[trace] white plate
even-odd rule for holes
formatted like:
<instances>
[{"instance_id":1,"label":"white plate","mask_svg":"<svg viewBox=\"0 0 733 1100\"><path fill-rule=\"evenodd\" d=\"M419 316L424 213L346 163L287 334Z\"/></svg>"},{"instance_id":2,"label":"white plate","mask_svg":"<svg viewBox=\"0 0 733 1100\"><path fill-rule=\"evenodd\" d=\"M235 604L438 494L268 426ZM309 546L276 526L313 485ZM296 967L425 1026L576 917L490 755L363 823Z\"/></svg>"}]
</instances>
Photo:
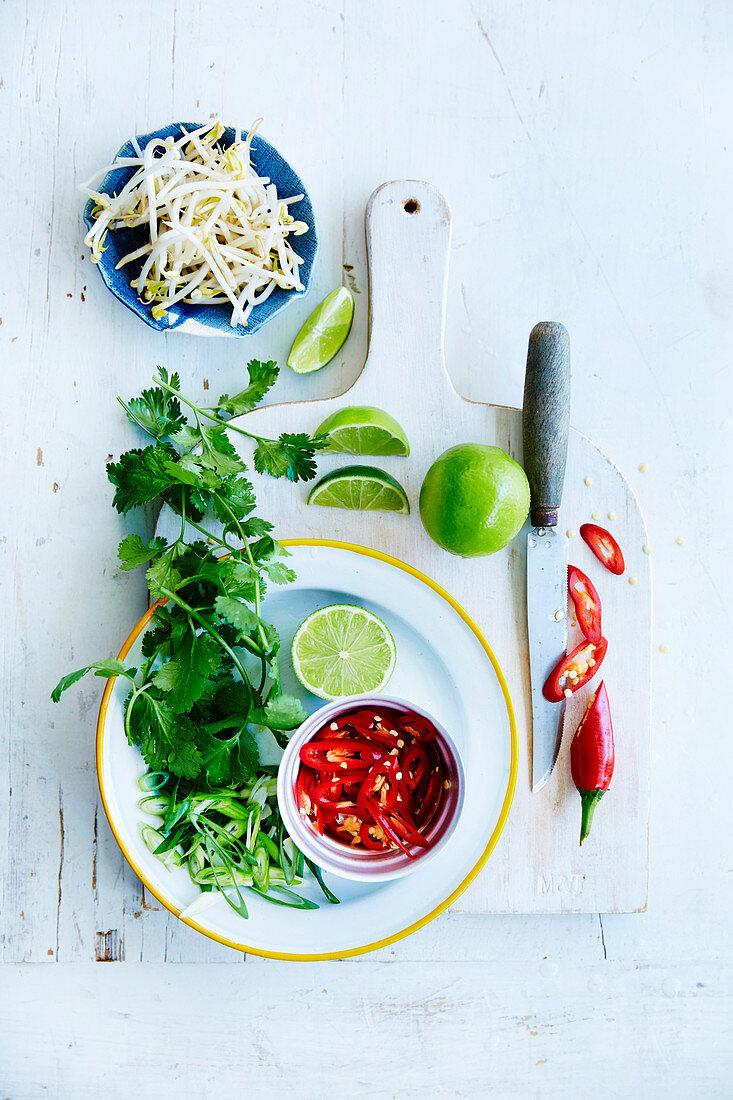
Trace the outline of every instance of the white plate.
<instances>
[{"instance_id":1,"label":"white plate","mask_svg":"<svg viewBox=\"0 0 733 1100\"><path fill-rule=\"evenodd\" d=\"M459 825L442 852L407 877L376 886L328 876L327 881L341 901L330 906L313 881L298 889L319 903L319 910L299 911L277 906L247 892L248 920L241 918L223 900L184 922L205 935L241 951L287 959L339 958L382 947L422 927L454 901L484 866L506 822L516 782L517 744L513 709L504 677L484 637L465 611L439 585L402 562L367 548L318 540L288 540L297 582L268 592L263 615L278 628L282 639L283 690L303 695L288 658L293 634L304 618L315 609L333 603L355 603L370 609L388 624L397 644L397 663L388 691L423 705L444 723L459 745L466 773L466 801ZM184 868L168 870L145 846L138 831L142 819L138 780L145 770L140 753L126 742L123 726L123 704L128 682L109 681L102 700L97 731L97 767L100 789L108 820L126 859L151 892L176 916L200 894ZM138 624L119 653L135 661L152 609ZM311 711L324 704L310 695L305 706Z\"/></svg>"}]
</instances>

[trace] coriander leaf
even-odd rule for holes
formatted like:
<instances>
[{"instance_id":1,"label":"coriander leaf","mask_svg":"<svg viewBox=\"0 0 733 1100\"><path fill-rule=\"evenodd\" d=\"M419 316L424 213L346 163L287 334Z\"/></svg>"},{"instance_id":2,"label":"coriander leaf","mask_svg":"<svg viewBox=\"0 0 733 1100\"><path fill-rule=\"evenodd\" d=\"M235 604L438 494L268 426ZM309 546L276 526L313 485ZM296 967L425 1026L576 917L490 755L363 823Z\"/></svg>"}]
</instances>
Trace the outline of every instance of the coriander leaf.
<instances>
[{"instance_id":1,"label":"coriander leaf","mask_svg":"<svg viewBox=\"0 0 733 1100\"><path fill-rule=\"evenodd\" d=\"M219 586L227 574L227 564L229 559L218 559L201 540L184 546L176 560L176 568L180 574L184 585L195 582L202 582L209 583Z\"/></svg>"},{"instance_id":2,"label":"coriander leaf","mask_svg":"<svg viewBox=\"0 0 733 1100\"><path fill-rule=\"evenodd\" d=\"M241 415L253 409L263 398L276 381L279 373L279 368L274 361L262 362L252 359L248 365L249 384L245 389L231 397L227 394L222 395L219 399L217 410L219 414L225 413L234 416Z\"/></svg>"},{"instance_id":3,"label":"coriander leaf","mask_svg":"<svg viewBox=\"0 0 733 1100\"><path fill-rule=\"evenodd\" d=\"M155 387L142 391L141 397L132 399L126 403L120 400L130 420L138 425L157 440L174 435L182 428L185 422L179 401L160 388Z\"/></svg>"},{"instance_id":4,"label":"coriander leaf","mask_svg":"<svg viewBox=\"0 0 733 1100\"><path fill-rule=\"evenodd\" d=\"M199 484L192 486L184 486L179 482L173 484L163 495L163 500L178 516L182 515L184 508L187 517L200 523L211 504L210 492Z\"/></svg>"},{"instance_id":5,"label":"coriander leaf","mask_svg":"<svg viewBox=\"0 0 733 1100\"><path fill-rule=\"evenodd\" d=\"M202 754L194 740L185 740L180 734L179 729L179 735L169 753L166 761L169 770L181 778L194 779L199 775L202 765Z\"/></svg>"},{"instance_id":6,"label":"coriander leaf","mask_svg":"<svg viewBox=\"0 0 733 1100\"><path fill-rule=\"evenodd\" d=\"M255 569L247 563L230 558L222 569L222 579L229 596L237 596L249 603L254 602L257 589L258 575ZM262 595L263 586L260 580L260 591Z\"/></svg>"},{"instance_id":7,"label":"coriander leaf","mask_svg":"<svg viewBox=\"0 0 733 1100\"><path fill-rule=\"evenodd\" d=\"M131 742L138 746L148 766L155 770L167 770L184 778L194 779L200 771L201 755L195 743L196 728L188 717L174 713L167 703L146 692L134 697L129 697L126 706Z\"/></svg>"},{"instance_id":8,"label":"coriander leaf","mask_svg":"<svg viewBox=\"0 0 733 1100\"><path fill-rule=\"evenodd\" d=\"M250 517L241 524L242 530L247 538L256 538L266 534L273 529L273 524L258 517Z\"/></svg>"},{"instance_id":9,"label":"coriander leaf","mask_svg":"<svg viewBox=\"0 0 733 1100\"><path fill-rule=\"evenodd\" d=\"M238 533L237 525L234 521L242 521L257 506L253 488L250 482L245 477L238 477L221 484L216 490L213 497L213 509L218 519L224 524L225 530L234 533Z\"/></svg>"},{"instance_id":10,"label":"coriander leaf","mask_svg":"<svg viewBox=\"0 0 733 1100\"><path fill-rule=\"evenodd\" d=\"M172 480L184 485L191 486L197 485L201 472L201 466L193 456L185 455L178 461L171 460L167 461L165 467L166 471Z\"/></svg>"},{"instance_id":11,"label":"coriander leaf","mask_svg":"<svg viewBox=\"0 0 733 1100\"><path fill-rule=\"evenodd\" d=\"M152 657L167 644L172 641L180 638L188 627L188 620L186 614L174 604L156 606L153 619L154 626L143 634L141 646L143 655L146 659Z\"/></svg>"},{"instance_id":12,"label":"coriander leaf","mask_svg":"<svg viewBox=\"0 0 733 1100\"><path fill-rule=\"evenodd\" d=\"M137 669L126 669L122 661L118 659L108 659L91 664L64 676L52 691L51 698L55 703L59 702L62 693L88 673L94 669L96 676L107 678L123 675L132 681Z\"/></svg>"},{"instance_id":13,"label":"coriander leaf","mask_svg":"<svg viewBox=\"0 0 733 1100\"><path fill-rule=\"evenodd\" d=\"M243 725L232 737L224 738L217 736L206 729L199 731L197 741L201 751L201 768L209 787L226 786L240 784L256 773L259 765L259 753L255 739Z\"/></svg>"},{"instance_id":14,"label":"coriander leaf","mask_svg":"<svg viewBox=\"0 0 733 1100\"><path fill-rule=\"evenodd\" d=\"M280 561L273 561L266 564L264 567L268 575L273 582L277 584L283 584L290 583L296 579L297 575L295 571Z\"/></svg>"},{"instance_id":15,"label":"coriander leaf","mask_svg":"<svg viewBox=\"0 0 733 1100\"><path fill-rule=\"evenodd\" d=\"M199 430L187 424L185 424L182 428L171 437L172 442L183 449L188 450L199 444L201 440L201 436Z\"/></svg>"},{"instance_id":16,"label":"coriander leaf","mask_svg":"<svg viewBox=\"0 0 733 1100\"><path fill-rule=\"evenodd\" d=\"M158 368L158 379L154 377L153 381L160 381L171 386L175 391L180 392L180 376L176 371L169 377L166 369L159 366Z\"/></svg>"},{"instance_id":17,"label":"coriander leaf","mask_svg":"<svg viewBox=\"0 0 733 1100\"><path fill-rule=\"evenodd\" d=\"M206 633L197 635L188 629L178 645L171 649L171 658L156 671L152 678L153 684L160 690L166 693L166 702L175 713L183 713L189 710L202 694L211 675L218 665L220 650L214 640Z\"/></svg>"},{"instance_id":18,"label":"coriander leaf","mask_svg":"<svg viewBox=\"0 0 733 1100\"><path fill-rule=\"evenodd\" d=\"M267 473L276 478L285 476L293 482L312 479L316 473L315 452L325 445L325 439L311 437L306 433L282 433L277 441L260 438L254 456L255 468L261 473Z\"/></svg>"},{"instance_id":19,"label":"coriander leaf","mask_svg":"<svg viewBox=\"0 0 733 1100\"><path fill-rule=\"evenodd\" d=\"M223 596L218 596L215 601L215 609L218 615L235 627L243 634L249 634L261 624L260 618L241 600Z\"/></svg>"},{"instance_id":20,"label":"coriander leaf","mask_svg":"<svg viewBox=\"0 0 733 1100\"><path fill-rule=\"evenodd\" d=\"M121 562L121 568L126 571L132 570L140 565L145 564L158 557L167 546L166 539L158 535L148 543L144 543L139 535L130 534L120 544L118 548L118 556Z\"/></svg>"},{"instance_id":21,"label":"coriander leaf","mask_svg":"<svg viewBox=\"0 0 733 1100\"><path fill-rule=\"evenodd\" d=\"M223 424L212 428L201 428L201 432L203 447L199 460L201 464L214 470L222 477L245 471L246 467L230 440Z\"/></svg>"},{"instance_id":22,"label":"coriander leaf","mask_svg":"<svg viewBox=\"0 0 733 1100\"><path fill-rule=\"evenodd\" d=\"M175 564L177 553L177 547L173 546L167 553L153 563L147 571L146 578L149 590L152 596L157 599L176 589L182 583L182 577Z\"/></svg>"},{"instance_id":23,"label":"coriander leaf","mask_svg":"<svg viewBox=\"0 0 733 1100\"><path fill-rule=\"evenodd\" d=\"M110 482L116 487L113 503L118 512L126 513L131 509L150 502L171 486L173 480L166 466L173 452L163 445L159 444L142 449L133 449L123 454L118 463L109 463L106 468Z\"/></svg>"},{"instance_id":24,"label":"coriander leaf","mask_svg":"<svg viewBox=\"0 0 733 1100\"><path fill-rule=\"evenodd\" d=\"M255 542L250 544L250 551L254 560L263 564L268 562L272 559L278 557L280 553L285 554L284 549L273 538L268 535L264 535Z\"/></svg>"},{"instance_id":25,"label":"coriander leaf","mask_svg":"<svg viewBox=\"0 0 733 1100\"><path fill-rule=\"evenodd\" d=\"M264 710L265 724L271 728L279 730L291 730L297 728L306 719L307 715L300 702L296 697L282 694L268 700Z\"/></svg>"},{"instance_id":26,"label":"coriander leaf","mask_svg":"<svg viewBox=\"0 0 733 1100\"><path fill-rule=\"evenodd\" d=\"M263 439L259 439L254 455L254 464L256 471L262 474L266 473L275 478L281 478L287 474L289 466L289 460L278 440Z\"/></svg>"}]
</instances>

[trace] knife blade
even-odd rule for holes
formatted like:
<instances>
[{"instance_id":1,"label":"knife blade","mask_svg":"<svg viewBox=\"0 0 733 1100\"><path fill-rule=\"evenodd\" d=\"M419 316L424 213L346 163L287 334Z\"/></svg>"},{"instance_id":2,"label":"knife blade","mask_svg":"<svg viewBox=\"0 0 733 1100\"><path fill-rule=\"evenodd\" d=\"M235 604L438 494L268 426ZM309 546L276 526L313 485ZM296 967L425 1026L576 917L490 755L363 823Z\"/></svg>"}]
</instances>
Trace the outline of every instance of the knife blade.
<instances>
[{"instance_id":1,"label":"knife blade","mask_svg":"<svg viewBox=\"0 0 733 1100\"><path fill-rule=\"evenodd\" d=\"M542 690L547 677L567 647L567 538L556 530L565 474L569 429L570 395L570 352L568 331L558 322L539 322L530 333L525 380L523 411L523 436L524 464L531 492L530 518L531 528L527 536L527 620L529 644L532 710L532 792L540 790L551 776L563 735L565 704L552 704L545 699Z\"/></svg>"}]
</instances>

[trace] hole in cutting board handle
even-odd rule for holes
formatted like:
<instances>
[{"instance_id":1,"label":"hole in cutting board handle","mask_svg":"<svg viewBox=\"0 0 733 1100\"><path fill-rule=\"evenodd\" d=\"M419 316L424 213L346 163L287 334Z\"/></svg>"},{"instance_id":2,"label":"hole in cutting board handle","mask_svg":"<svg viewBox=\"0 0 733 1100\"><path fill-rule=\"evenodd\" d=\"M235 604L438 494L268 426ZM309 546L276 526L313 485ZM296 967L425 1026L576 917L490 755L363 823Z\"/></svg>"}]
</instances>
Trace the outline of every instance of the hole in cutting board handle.
<instances>
[{"instance_id":1,"label":"hole in cutting board handle","mask_svg":"<svg viewBox=\"0 0 733 1100\"><path fill-rule=\"evenodd\" d=\"M414 198L409 198L404 201L402 205L404 212L408 215L414 215L420 211L420 204L418 200Z\"/></svg>"}]
</instances>

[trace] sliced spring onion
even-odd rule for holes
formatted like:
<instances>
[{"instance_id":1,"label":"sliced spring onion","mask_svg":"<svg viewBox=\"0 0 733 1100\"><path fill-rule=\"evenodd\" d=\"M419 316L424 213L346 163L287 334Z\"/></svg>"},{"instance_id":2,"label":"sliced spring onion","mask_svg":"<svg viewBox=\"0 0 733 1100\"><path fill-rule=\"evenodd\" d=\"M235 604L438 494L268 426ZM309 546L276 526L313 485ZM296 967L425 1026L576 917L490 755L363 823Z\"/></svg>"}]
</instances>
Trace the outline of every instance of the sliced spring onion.
<instances>
[{"instance_id":1,"label":"sliced spring onion","mask_svg":"<svg viewBox=\"0 0 733 1100\"><path fill-rule=\"evenodd\" d=\"M146 772L138 781L138 785L140 790L148 792L156 792L165 787L169 780L168 774L164 772Z\"/></svg>"},{"instance_id":2,"label":"sliced spring onion","mask_svg":"<svg viewBox=\"0 0 733 1100\"><path fill-rule=\"evenodd\" d=\"M269 885L270 875L270 862L268 852L264 846L260 845L255 848L254 854L256 862L256 866L252 869L252 883L257 889L267 893Z\"/></svg>"},{"instance_id":3,"label":"sliced spring onion","mask_svg":"<svg viewBox=\"0 0 733 1100\"><path fill-rule=\"evenodd\" d=\"M140 787L145 793L139 804L141 809L161 820L157 827L147 824L140 826L145 844L168 866L186 866L191 878L206 894L208 900L199 907L195 902L183 912L189 917L222 897L239 915L247 917L247 909L241 889L250 889L277 904L303 909L319 908L316 904L302 897L290 888L302 884L305 864L303 855L285 832L276 803L276 776L267 771L238 790L223 788L208 792L196 792L185 782L160 773L152 774ZM314 868L314 872L327 898L333 898Z\"/></svg>"},{"instance_id":4,"label":"sliced spring onion","mask_svg":"<svg viewBox=\"0 0 733 1100\"><path fill-rule=\"evenodd\" d=\"M181 125L182 137L152 138L137 156L119 158L92 179L125 166L136 170L117 196L84 187L95 203L93 210L94 224L84 239L94 261L100 261L107 232L120 228L147 227L148 240L118 261L118 269L136 260L143 260L139 276L131 282L143 302L151 303L153 316L160 320L177 301L192 304L231 304L231 326L246 325L252 309L276 289L303 290L299 269L304 260L295 251L289 238L308 232L309 226L289 213L289 206L302 200L302 194L282 198L269 178L257 174L251 162L251 142L262 119L256 120L243 141L241 136L225 149L219 143L226 128L220 120L189 132Z\"/></svg>"},{"instance_id":5,"label":"sliced spring onion","mask_svg":"<svg viewBox=\"0 0 733 1100\"><path fill-rule=\"evenodd\" d=\"M316 879L322 891L329 902L333 904L341 904L337 896L327 887L323 880L321 869L307 857L304 857L307 866Z\"/></svg>"}]
</instances>

